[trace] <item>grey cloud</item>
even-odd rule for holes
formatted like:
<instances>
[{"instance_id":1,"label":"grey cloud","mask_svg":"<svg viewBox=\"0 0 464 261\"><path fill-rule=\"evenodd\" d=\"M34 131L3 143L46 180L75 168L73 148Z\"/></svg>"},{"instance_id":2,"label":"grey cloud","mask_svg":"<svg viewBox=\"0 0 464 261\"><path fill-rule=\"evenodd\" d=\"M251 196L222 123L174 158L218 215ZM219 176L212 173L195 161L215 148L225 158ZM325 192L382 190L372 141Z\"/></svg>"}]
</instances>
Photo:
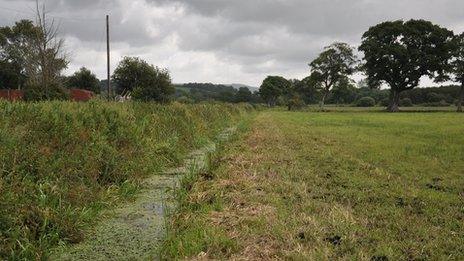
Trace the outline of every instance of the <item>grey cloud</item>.
<instances>
[{"instance_id":1,"label":"grey cloud","mask_svg":"<svg viewBox=\"0 0 464 261\"><path fill-rule=\"evenodd\" d=\"M386 1L382 0L310 0L236 0L232 1L226 0L151 0L155 2L180 2L195 12L208 16L217 16L226 17L234 21L250 21L284 25L298 32L308 32L326 34L352 33L362 30L366 27L381 20L392 19L427 18L439 23L447 23L462 19L462 14L464 10L464 2L457 0L411 0L407 1L397 0Z\"/></svg>"},{"instance_id":2,"label":"grey cloud","mask_svg":"<svg viewBox=\"0 0 464 261\"><path fill-rule=\"evenodd\" d=\"M385 20L423 18L456 30L464 30L464 1L458 0L304 0L130 0L45 0L50 14L60 22L63 35L81 41L86 50L100 51L104 37L104 19L106 14L111 14L111 33L113 45L121 46L119 54L131 54L142 49L147 57L156 57L150 62L180 68L178 74L185 77L176 81L208 81L208 79L199 79L198 66L203 58L211 64L203 75L213 75L215 80L224 74L226 78L230 69L236 75L242 75L243 79L235 80L249 83L258 84L257 80L269 73L282 73L294 78L308 72L307 63L317 55L324 46L334 41L344 41L355 45L359 43L362 33L371 26ZM13 21L25 16L33 10L35 0L0 0L0 25L9 24ZM22 12L11 12L1 7L20 10ZM200 59L200 61L190 62L184 59ZM172 71L175 79L176 71ZM182 59L179 55L187 57Z\"/></svg>"}]
</instances>

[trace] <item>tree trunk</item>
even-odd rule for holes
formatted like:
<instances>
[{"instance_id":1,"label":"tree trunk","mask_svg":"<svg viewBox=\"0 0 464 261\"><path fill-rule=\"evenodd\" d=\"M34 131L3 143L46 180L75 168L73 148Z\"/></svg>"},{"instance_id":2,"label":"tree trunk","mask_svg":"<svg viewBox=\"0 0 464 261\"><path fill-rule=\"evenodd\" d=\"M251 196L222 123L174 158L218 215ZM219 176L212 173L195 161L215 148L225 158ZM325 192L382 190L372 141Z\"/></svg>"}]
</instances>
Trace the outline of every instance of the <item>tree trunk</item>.
<instances>
[{"instance_id":1,"label":"tree trunk","mask_svg":"<svg viewBox=\"0 0 464 261\"><path fill-rule=\"evenodd\" d=\"M462 104L464 99L464 81L461 85L460 94L458 102L458 107L457 112L463 112Z\"/></svg>"},{"instance_id":2,"label":"tree trunk","mask_svg":"<svg viewBox=\"0 0 464 261\"><path fill-rule=\"evenodd\" d=\"M324 110L325 101L328 94L328 91L326 91L328 90L324 91L320 104L320 110L324 111L322 110Z\"/></svg>"},{"instance_id":3,"label":"tree trunk","mask_svg":"<svg viewBox=\"0 0 464 261\"><path fill-rule=\"evenodd\" d=\"M400 96L400 92L392 89L390 93L390 103L387 109L387 111L392 112L399 112L399 106Z\"/></svg>"}]
</instances>

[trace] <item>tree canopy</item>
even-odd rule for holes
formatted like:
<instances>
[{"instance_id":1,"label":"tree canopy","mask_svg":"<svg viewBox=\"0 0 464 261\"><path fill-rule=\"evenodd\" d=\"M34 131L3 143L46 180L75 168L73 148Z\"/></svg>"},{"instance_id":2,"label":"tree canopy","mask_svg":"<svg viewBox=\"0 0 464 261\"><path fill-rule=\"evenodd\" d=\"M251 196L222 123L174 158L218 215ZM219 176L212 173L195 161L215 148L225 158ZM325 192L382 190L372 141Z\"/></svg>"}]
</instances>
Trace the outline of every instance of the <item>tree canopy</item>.
<instances>
[{"instance_id":1,"label":"tree canopy","mask_svg":"<svg viewBox=\"0 0 464 261\"><path fill-rule=\"evenodd\" d=\"M162 69L149 64L145 61L137 57L124 57L115 70L113 76L113 80L116 85L118 94L125 95L130 93L135 100L163 102L167 102L175 92L174 86L172 84L170 74L166 69Z\"/></svg>"},{"instance_id":2,"label":"tree canopy","mask_svg":"<svg viewBox=\"0 0 464 261\"><path fill-rule=\"evenodd\" d=\"M453 32L427 21L421 20L410 20L406 22L399 20L400 21L386 22L382 23L370 28L362 37L362 43L358 50L364 52L364 58L365 62L363 68L368 77L368 80L371 86L378 86L384 83L388 84L391 89L389 111L398 111L398 108L401 92L412 89L418 86L421 77L426 76L434 78L438 81L444 79L445 71L451 54L450 50L453 37Z\"/></svg>"},{"instance_id":3,"label":"tree canopy","mask_svg":"<svg viewBox=\"0 0 464 261\"><path fill-rule=\"evenodd\" d=\"M357 96L357 92L356 87L354 84L353 80L347 77L342 77L334 86L332 90L332 94L328 100L330 103L335 104L351 104L356 101Z\"/></svg>"},{"instance_id":4,"label":"tree canopy","mask_svg":"<svg viewBox=\"0 0 464 261\"><path fill-rule=\"evenodd\" d=\"M67 86L70 88L75 88L87 90L91 91L95 93L100 93L100 82L99 80L94 73L93 73L88 69L84 67L82 67L79 71L75 72L72 76L68 77L67 82Z\"/></svg>"},{"instance_id":5,"label":"tree canopy","mask_svg":"<svg viewBox=\"0 0 464 261\"><path fill-rule=\"evenodd\" d=\"M323 52L314 60L309 65L311 69L311 77L314 82L318 82L322 87L321 108L323 107L326 99L332 87L338 83L341 80L355 72L357 64L357 59L352 47L345 43L335 43L326 47L325 47Z\"/></svg>"},{"instance_id":6,"label":"tree canopy","mask_svg":"<svg viewBox=\"0 0 464 261\"><path fill-rule=\"evenodd\" d=\"M34 25L32 21L26 20L17 21L14 26L8 27L8 26L0 28L0 88L11 89L23 87L28 77L26 70L27 63L29 55L36 37L40 32L39 28Z\"/></svg>"},{"instance_id":7,"label":"tree canopy","mask_svg":"<svg viewBox=\"0 0 464 261\"><path fill-rule=\"evenodd\" d=\"M263 82L261 86L259 91L260 95L263 99L268 105L269 106L275 106L279 97L287 92L291 87L291 82L284 78L280 76L268 76Z\"/></svg>"},{"instance_id":8,"label":"tree canopy","mask_svg":"<svg viewBox=\"0 0 464 261\"><path fill-rule=\"evenodd\" d=\"M252 102L253 98L253 93L248 89L250 88L244 87L240 87L237 92L235 96L235 102Z\"/></svg>"}]
</instances>

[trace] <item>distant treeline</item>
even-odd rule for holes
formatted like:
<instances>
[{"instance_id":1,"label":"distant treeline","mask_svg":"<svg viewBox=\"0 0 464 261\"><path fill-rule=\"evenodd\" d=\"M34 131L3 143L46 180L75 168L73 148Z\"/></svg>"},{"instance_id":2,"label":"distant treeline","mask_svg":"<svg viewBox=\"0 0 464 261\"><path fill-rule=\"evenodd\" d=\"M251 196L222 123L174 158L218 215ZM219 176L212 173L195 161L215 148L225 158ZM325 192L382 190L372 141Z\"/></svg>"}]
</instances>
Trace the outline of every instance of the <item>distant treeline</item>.
<instances>
[{"instance_id":1,"label":"distant treeline","mask_svg":"<svg viewBox=\"0 0 464 261\"><path fill-rule=\"evenodd\" d=\"M263 102L258 92L259 91L252 92L249 88L245 87L235 88L231 86L227 85L207 83L189 83L185 84L175 84L176 92L176 100L183 102L190 103L206 101L217 101L235 103L245 102L252 103L259 103Z\"/></svg>"},{"instance_id":2,"label":"distant treeline","mask_svg":"<svg viewBox=\"0 0 464 261\"><path fill-rule=\"evenodd\" d=\"M456 104L459 98L460 92L460 86L451 85L449 86L418 88L402 92L400 98L400 102L402 106L416 105L433 106L447 106ZM375 102L376 105L384 106L388 106L390 94L390 90L386 89L374 89L364 86L364 81L357 84L347 83L339 84L335 86L328 96L327 103L332 104L356 105L360 99L368 97L372 98ZM304 86L302 87L294 89L301 95L306 104L319 104L322 94L320 90L310 86Z\"/></svg>"},{"instance_id":3,"label":"distant treeline","mask_svg":"<svg viewBox=\"0 0 464 261\"><path fill-rule=\"evenodd\" d=\"M206 101L217 101L235 103L239 102L258 103L264 103L258 91L252 92L247 87L242 87L238 89L228 85L205 83L189 83L185 84L176 84L176 100L183 102L192 103ZM366 87L363 82L356 84L350 82L337 85L330 94L327 101L328 104L349 105L355 105L361 98L370 97L374 99L377 105L386 106L388 103L390 93L388 89L379 90ZM439 106L446 106L454 104L458 100L460 87L455 85L449 86L422 88L418 88L403 92L401 96L404 106L408 106L409 102L414 105ZM301 96L306 104L318 104L322 95L320 90L305 83L305 80L292 80L295 89ZM286 105L286 101L283 99L277 101L278 105Z\"/></svg>"}]
</instances>

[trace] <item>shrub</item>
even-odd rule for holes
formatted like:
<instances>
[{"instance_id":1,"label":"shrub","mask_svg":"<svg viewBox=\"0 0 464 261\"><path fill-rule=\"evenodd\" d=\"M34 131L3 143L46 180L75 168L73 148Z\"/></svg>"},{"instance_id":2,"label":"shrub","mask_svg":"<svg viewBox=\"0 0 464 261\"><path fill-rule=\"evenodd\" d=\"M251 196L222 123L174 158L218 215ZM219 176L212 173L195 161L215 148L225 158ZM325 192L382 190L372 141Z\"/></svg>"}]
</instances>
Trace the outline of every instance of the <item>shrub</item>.
<instances>
[{"instance_id":1,"label":"shrub","mask_svg":"<svg viewBox=\"0 0 464 261\"><path fill-rule=\"evenodd\" d=\"M288 106L288 110L292 111L293 110L298 110L304 107L305 105L304 101L302 100L301 96L297 95L293 95L288 101L287 106Z\"/></svg>"},{"instance_id":2,"label":"shrub","mask_svg":"<svg viewBox=\"0 0 464 261\"><path fill-rule=\"evenodd\" d=\"M390 99L389 98L386 98L382 99L379 103L379 105L385 107L389 106L390 102Z\"/></svg>"},{"instance_id":3,"label":"shrub","mask_svg":"<svg viewBox=\"0 0 464 261\"><path fill-rule=\"evenodd\" d=\"M451 105L451 104L445 101L446 100L442 100L438 102L434 102L426 103L422 104L422 106L427 107L447 107Z\"/></svg>"},{"instance_id":4,"label":"shrub","mask_svg":"<svg viewBox=\"0 0 464 261\"><path fill-rule=\"evenodd\" d=\"M362 97L364 98L360 98L356 103L356 106L359 107L374 107L376 103L375 99L374 99L371 97Z\"/></svg>"},{"instance_id":5,"label":"shrub","mask_svg":"<svg viewBox=\"0 0 464 261\"><path fill-rule=\"evenodd\" d=\"M196 102L192 99L186 96L181 96L177 98L177 102L185 104L192 104Z\"/></svg>"},{"instance_id":6,"label":"shrub","mask_svg":"<svg viewBox=\"0 0 464 261\"><path fill-rule=\"evenodd\" d=\"M401 99L400 102L400 106L405 107L412 107L413 105L412 100L409 98L403 98L405 99Z\"/></svg>"},{"instance_id":7,"label":"shrub","mask_svg":"<svg viewBox=\"0 0 464 261\"><path fill-rule=\"evenodd\" d=\"M68 100L70 96L69 91L60 84L58 83L54 83L47 87L34 84L29 84L25 85L24 98L27 101L36 101L59 100Z\"/></svg>"}]
</instances>

